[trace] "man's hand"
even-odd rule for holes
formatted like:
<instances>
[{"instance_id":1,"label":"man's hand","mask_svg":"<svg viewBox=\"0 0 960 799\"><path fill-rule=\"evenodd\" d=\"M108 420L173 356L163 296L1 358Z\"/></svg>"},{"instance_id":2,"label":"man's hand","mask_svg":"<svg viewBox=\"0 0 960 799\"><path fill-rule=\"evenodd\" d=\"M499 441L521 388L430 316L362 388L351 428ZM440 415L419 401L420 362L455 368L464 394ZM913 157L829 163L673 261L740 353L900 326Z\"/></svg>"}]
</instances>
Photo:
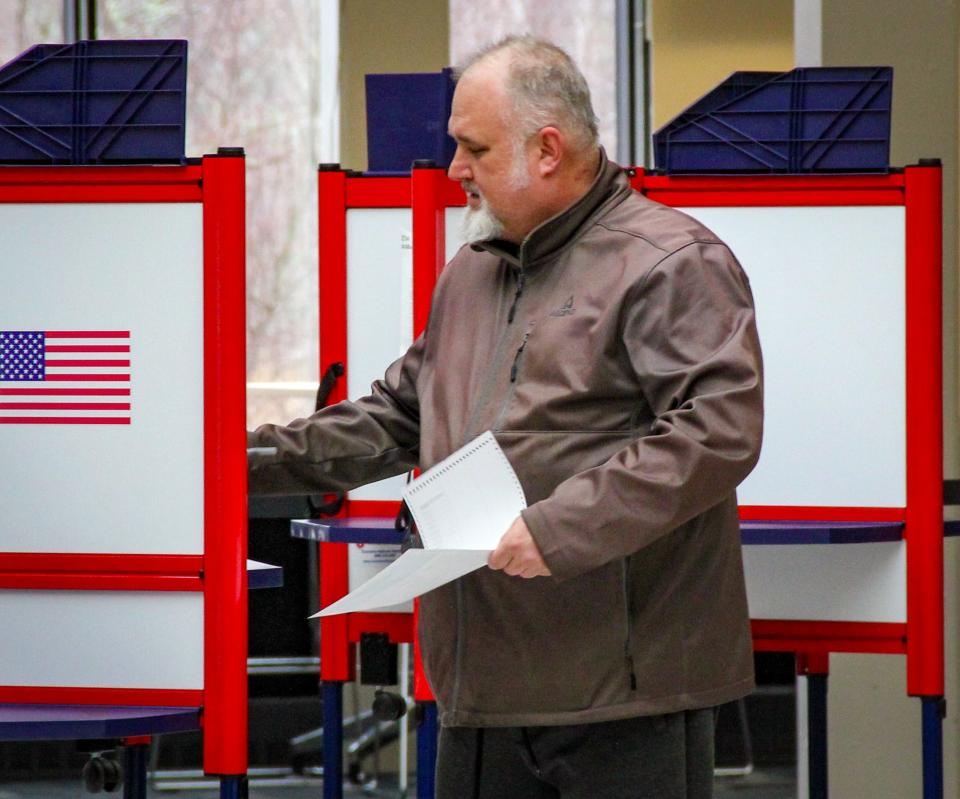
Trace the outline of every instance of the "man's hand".
<instances>
[{"instance_id":1,"label":"man's hand","mask_svg":"<svg viewBox=\"0 0 960 799\"><path fill-rule=\"evenodd\" d=\"M550 576L551 574L531 534L522 517L518 517L503 536L497 547L488 558L489 567L496 570L503 570L507 575L529 578L540 576Z\"/></svg>"}]
</instances>

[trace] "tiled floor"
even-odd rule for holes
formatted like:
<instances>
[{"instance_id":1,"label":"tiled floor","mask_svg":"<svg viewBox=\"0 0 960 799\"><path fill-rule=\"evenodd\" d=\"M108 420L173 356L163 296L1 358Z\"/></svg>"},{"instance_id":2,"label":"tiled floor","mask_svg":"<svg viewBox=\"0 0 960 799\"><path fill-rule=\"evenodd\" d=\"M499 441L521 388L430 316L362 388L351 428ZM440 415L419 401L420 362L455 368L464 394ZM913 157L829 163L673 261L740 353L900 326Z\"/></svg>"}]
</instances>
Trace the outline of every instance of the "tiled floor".
<instances>
[{"instance_id":1,"label":"tiled floor","mask_svg":"<svg viewBox=\"0 0 960 799\"><path fill-rule=\"evenodd\" d=\"M796 799L796 788L793 769L762 769L746 777L729 777L717 778L714 799ZM34 782L0 783L0 799L87 799L93 795L86 792L78 779L67 781L40 781ZM322 795L322 784L318 781L308 785L265 785L251 784L249 799L319 799ZM149 790L147 795L153 799L215 799L220 795L215 787L208 790L172 791ZM378 790L366 790L351 785L345 789L344 794L351 799L367 796L376 797L401 797L395 786ZM416 795L412 786L407 795L412 798ZM106 795L119 797L119 793Z\"/></svg>"}]
</instances>

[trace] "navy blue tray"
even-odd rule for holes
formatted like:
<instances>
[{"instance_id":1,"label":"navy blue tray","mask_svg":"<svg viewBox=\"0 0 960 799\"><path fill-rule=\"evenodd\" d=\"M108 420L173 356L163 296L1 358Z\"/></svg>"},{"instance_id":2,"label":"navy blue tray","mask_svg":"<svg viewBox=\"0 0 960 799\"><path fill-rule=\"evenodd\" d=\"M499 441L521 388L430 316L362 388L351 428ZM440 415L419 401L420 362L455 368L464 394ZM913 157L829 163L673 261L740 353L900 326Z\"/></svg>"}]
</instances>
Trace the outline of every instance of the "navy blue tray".
<instances>
[{"instance_id":1,"label":"navy blue tray","mask_svg":"<svg viewBox=\"0 0 960 799\"><path fill-rule=\"evenodd\" d=\"M184 163L185 146L187 41L181 40L96 40L68 44L38 44L0 68L0 163L67 165L145 163Z\"/></svg>"},{"instance_id":2,"label":"navy blue tray","mask_svg":"<svg viewBox=\"0 0 960 799\"><path fill-rule=\"evenodd\" d=\"M653 135L656 167L668 174L699 173L755 173L888 172L893 69L885 66L800 68L785 72L736 72Z\"/></svg>"}]
</instances>

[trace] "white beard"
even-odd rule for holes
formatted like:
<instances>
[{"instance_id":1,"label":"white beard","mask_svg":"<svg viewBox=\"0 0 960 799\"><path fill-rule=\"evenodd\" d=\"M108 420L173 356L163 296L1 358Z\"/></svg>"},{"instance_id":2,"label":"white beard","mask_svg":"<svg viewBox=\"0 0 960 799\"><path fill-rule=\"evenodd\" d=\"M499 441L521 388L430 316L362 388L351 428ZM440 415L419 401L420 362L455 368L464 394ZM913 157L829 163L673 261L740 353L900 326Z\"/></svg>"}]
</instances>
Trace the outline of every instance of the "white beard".
<instances>
[{"instance_id":1,"label":"white beard","mask_svg":"<svg viewBox=\"0 0 960 799\"><path fill-rule=\"evenodd\" d=\"M480 193L480 207L475 209L468 206L460 226L461 237L468 243L474 243L503 237L505 227L502 221L493 213L484 197ZM509 180L511 187L515 190L525 189L531 181L524 155L523 142L518 139L514 145L514 155ZM465 191L479 193L473 182L467 181L463 184Z\"/></svg>"},{"instance_id":2,"label":"white beard","mask_svg":"<svg viewBox=\"0 0 960 799\"><path fill-rule=\"evenodd\" d=\"M460 233L463 240L468 243L473 243L492 240L502 236L504 229L502 222L491 211L485 199L481 197L480 207L475 209L468 206L460 224Z\"/></svg>"},{"instance_id":3,"label":"white beard","mask_svg":"<svg viewBox=\"0 0 960 799\"><path fill-rule=\"evenodd\" d=\"M504 224L490 208L485 197L480 194L480 208L472 208L468 205L467 210L460 223L460 234L465 242L472 244L479 241L487 241L503 237ZM530 185L530 175L527 171L527 166L523 156L523 144L517 141L509 178L511 188L516 190L525 188ZM464 190L479 193L471 181L464 182Z\"/></svg>"}]
</instances>

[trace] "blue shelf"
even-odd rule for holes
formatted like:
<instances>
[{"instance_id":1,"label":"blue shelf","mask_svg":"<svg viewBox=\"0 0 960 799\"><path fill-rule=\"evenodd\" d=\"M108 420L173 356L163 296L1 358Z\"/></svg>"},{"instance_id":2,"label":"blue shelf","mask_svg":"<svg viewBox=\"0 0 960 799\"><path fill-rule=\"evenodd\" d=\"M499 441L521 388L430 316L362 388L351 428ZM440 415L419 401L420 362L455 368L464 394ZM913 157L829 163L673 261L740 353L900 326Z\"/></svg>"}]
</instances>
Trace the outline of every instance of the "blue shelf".
<instances>
[{"instance_id":1,"label":"blue shelf","mask_svg":"<svg viewBox=\"0 0 960 799\"><path fill-rule=\"evenodd\" d=\"M747 545L845 544L872 543L898 541L902 539L904 526L902 522L845 522L797 521L741 521L742 544Z\"/></svg>"},{"instance_id":2,"label":"blue shelf","mask_svg":"<svg viewBox=\"0 0 960 799\"><path fill-rule=\"evenodd\" d=\"M253 590L258 589L283 587L283 571L282 567L251 560L247 560L247 569L248 589Z\"/></svg>"},{"instance_id":3,"label":"blue shelf","mask_svg":"<svg viewBox=\"0 0 960 799\"><path fill-rule=\"evenodd\" d=\"M100 738L115 738L159 734L200 729L199 708L169 707L128 707L93 705L64 705L0 704L0 741L61 740Z\"/></svg>"},{"instance_id":4,"label":"blue shelf","mask_svg":"<svg viewBox=\"0 0 960 799\"><path fill-rule=\"evenodd\" d=\"M329 543L401 544L404 533L395 529L393 517L356 517L354 518L334 518L319 520L291 520L291 533L293 537Z\"/></svg>"},{"instance_id":5,"label":"blue shelf","mask_svg":"<svg viewBox=\"0 0 960 799\"><path fill-rule=\"evenodd\" d=\"M847 544L870 543L900 541L903 537L904 524L900 522L834 522L812 521L751 521L741 521L742 544L748 545ZM291 535L298 538L331 543L357 543L400 544L404 535L394 528L394 519L381 517L358 517L354 518L335 518L320 520L291 520ZM944 536L960 535L960 520L944 522Z\"/></svg>"}]
</instances>

